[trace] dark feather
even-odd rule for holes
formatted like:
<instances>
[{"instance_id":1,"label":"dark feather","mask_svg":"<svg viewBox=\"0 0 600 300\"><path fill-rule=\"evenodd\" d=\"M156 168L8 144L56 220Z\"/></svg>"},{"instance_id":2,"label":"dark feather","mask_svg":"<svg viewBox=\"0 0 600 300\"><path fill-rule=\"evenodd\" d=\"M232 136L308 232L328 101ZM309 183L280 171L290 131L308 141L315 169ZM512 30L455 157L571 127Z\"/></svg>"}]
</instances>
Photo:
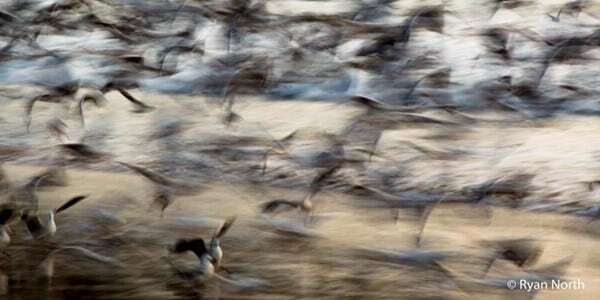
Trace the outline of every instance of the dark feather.
<instances>
[{"instance_id":1,"label":"dark feather","mask_svg":"<svg viewBox=\"0 0 600 300\"><path fill-rule=\"evenodd\" d=\"M343 161L339 161L341 162L337 164L316 176L313 180L310 185L310 190L312 194L316 194L322 188L325 181L338 171L342 167L343 163Z\"/></svg>"},{"instance_id":2,"label":"dark feather","mask_svg":"<svg viewBox=\"0 0 600 300\"><path fill-rule=\"evenodd\" d=\"M151 171L145 168L138 166L122 162L117 162L120 164L134 171L154 183L167 186L171 186L174 184L172 181L165 177L161 175Z\"/></svg>"},{"instance_id":3,"label":"dark feather","mask_svg":"<svg viewBox=\"0 0 600 300\"><path fill-rule=\"evenodd\" d=\"M71 143L67 144L61 144L60 147L67 152L72 155L79 158L89 159L94 160L98 160L106 157L106 154L98 151L87 145L80 143Z\"/></svg>"},{"instance_id":4,"label":"dark feather","mask_svg":"<svg viewBox=\"0 0 600 300\"><path fill-rule=\"evenodd\" d=\"M13 217L15 213L14 209L10 208L6 208L0 211L0 225L4 225Z\"/></svg>"},{"instance_id":5,"label":"dark feather","mask_svg":"<svg viewBox=\"0 0 600 300\"><path fill-rule=\"evenodd\" d=\"M199 258L208 251L202 238L200 238L196 239L181 239L177 241L171 248L171 252L176 253L181 253L191 251Z\"/></svg>"},{"instance_id":6,"label":"dark feather","mask_svg":"<svg viewBox=\"0 0 600 300\"><path fill-rule=\"evenodd\" d=\"M380 109L385 109L386 104L382 102L381 101L370 97L362 96L354 96L350 99L355 102L363 105L371 109L382 110Z\"/></svg>"},{"instance_id":7,"label":"dark feather","mask_svg":"<svg viewBox=\"0 0 600 300\"><path fill-rule=\"evenodd\" d=\"M43 227L38 216L36 215L32 215L34 216L24 214L22 218L26 224L28 230L34 238L36 238L40 236L43 232Z\"/></svg>"},{"instance_id":8,"label":"dark feather","mask_svg":"<svg viewBox=\"0 0 600 300\"><path fill-rule=\"evenodd\" d=\"M236 219L236 217L235 216L227 219L218 231L214 236L213 238L220 238L229 230L235 221Z\"/></svg>"},{"instance_id":9,"label":"dark feather","mask_svg":"<svg viewBox=\"0 0 600 300\"><path fill-rule=\"evenodd\" d=\"M127 91L123 89L119 88L120 89L117 89L123 96L133 104L136 108L133 112L139 113L143 113L151 111L155 109L155 107L148 105L141 101L137 99Z\"/></svg>"},{"instance_id":10,"label":"dark feather","mask_svg":"<svg viewBox=\"0 0 600 300\"><path fill-rule=\"evenodd\" d=\"M72 198L55 210L55 214L59 214L58 213L67 209L85 199L89 196L87 195L81 195Z\"/></svg>"},{"instance_id":11,"label":"dark feather","mask_svg":"<svg viewBox=\"0 0 600 300\"><path fill-rule=\"evenodd\" d=\"M281 199L276 199L278 200L274 200L264 203L262 206L262 210L261 208L262 213L271 213L281 207L286 206L291 209L293 208L297 208L301 205L300 204L295 202Z\"/></svg>"}]
</instances>

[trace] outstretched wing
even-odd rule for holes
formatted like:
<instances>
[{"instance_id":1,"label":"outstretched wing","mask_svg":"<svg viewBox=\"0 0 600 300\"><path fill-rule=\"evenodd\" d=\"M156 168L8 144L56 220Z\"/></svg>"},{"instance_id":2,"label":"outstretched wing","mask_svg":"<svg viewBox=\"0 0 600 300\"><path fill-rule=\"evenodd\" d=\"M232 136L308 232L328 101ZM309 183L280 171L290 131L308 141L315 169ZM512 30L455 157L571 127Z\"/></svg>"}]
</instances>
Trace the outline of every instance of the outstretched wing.
<instances>
[{"instance_id":1,"label":"outstretched wing","mask_svg":"<svg viewBox=\"0 0 600 300\"><path fill-rule=\"evenodd\" d=\"M232 217L228 218L214 236L213 238L219 238L223 236L229 229L232 226L236 219L236 215Z\"/></svg>"},{"instance_id":2,"label":"outstretched wing","mask_svg":"<svg viewBox=\"0 0 600 300\"><path fill-rule=\"evenodd\" d=\"M75 197L74 197L66 202L55 210L55 214L59 214L58 213L67 209L83 200L89 196L87 195L80 195Z\"/></svg>"}]
</instances>

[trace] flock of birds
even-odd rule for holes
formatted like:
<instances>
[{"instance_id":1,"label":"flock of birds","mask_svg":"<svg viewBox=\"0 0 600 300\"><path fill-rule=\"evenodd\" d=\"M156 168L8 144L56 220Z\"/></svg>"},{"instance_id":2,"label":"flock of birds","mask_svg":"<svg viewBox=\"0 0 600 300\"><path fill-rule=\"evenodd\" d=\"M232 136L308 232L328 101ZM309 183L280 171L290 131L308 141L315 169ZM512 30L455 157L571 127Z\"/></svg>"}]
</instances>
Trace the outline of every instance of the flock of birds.
<instances>
[{"instance_id":1,"label":"flock of birds","mask_svg":"<svg viewBox=\"0 0 600 300\"><path fill-rule=\"evenodd\" d=\"M507 74L475 85L476 101L466 102L444 92L463 86L453 80L451 67L437 67L442 62L435 52L415 50L411 44L415 35L426 32L443 36L445 29L445 17L461 18L444 4L422 6L411 9L395 24L395 1L379 0L354 3L352 11L334 16L307 14L289 16L270 12L264 1L235 0L227 1L164 1L159 3L130 0L25 0L0 3L0 80L2 96L24 101L24 127L28 133L37 127L35 104L42 102L59 104L75 111L83 131L89 126L84 117L91 104L98 108L107 104L105 93L117 92L132 105L134 114L154 114L158 108L134 96L129 90L140 89L172 94L200 94L219 99L221 125L231 130L245 119L233 106L240 95L262 95L276 99L295 98L334 101L344 100L362 109L339 134L334 134L298 129L280 139L223 141L223 149L230 143L261 144L259 176L272 172L271 162L278 157L289 155L290 144L307 136L318 139L325 147L308 162L298 162L300 167L315 170L304 196L299 199L279 198L258 205L259 213L278 233L307 238L318 236L313 230L325 216L316 213L314 199L327 186L340 186L362 200L358 207L390 209L396 223L404 210L416 211L419 219L415 250L401 252L373 249L357 249L352 255L369 260L421 266L435 270L453 282L459 290L468 290L474 284L504 288L508 279L488 275L497 260L508 261L520 270L517 276L531 282L543 282L562 277L571 259L567 258L542 266L534 266L544 249L539 241L521 238L481 242L488 253L481 275L461 275L444 264L448 253L423 249L423 237L429 217L436 208L451 204L472 205L491 215L491 205L518 209L529 193L532 174L504 176L458 191L441 190L389 192L362 178L347 179L343 174L348 170L365 173L370 161L389 158L377 146L386 130L414 126L443 128L436 138L450 140L456 132L469 125L520 121L561 113L577 100L587 101L598 94L594 89L564 83L556 87L564 94L554 98L544 84L547 72L553 65L590 60L588 53L600 46L600 28L582 34L545 37L533 30L491 25L479 31L486 53L477 59L508 67L524 59L535 63L524 80ZM90 195L77 195L49 212L39 211L37 190L67 185L66 170L71 164L88 165L107 163L129 170L147 180L152 186L152 201L163 217L176 198L197 193L200 188L137 164L124 162L81 141L72 141L64 116L55 116L44 128L59 142L52 167L20 184L12 183L4 173L0 172L0 193L4 199L0 212L0 243L7 248L14 241L12 227L24 224L32 241L49 241L57 233L56 218L67 209L86 199ZM220 276L224 253L220 241L237 219L232 217L225 220L208 242L201 238L179 239L167 248L170 253L193 252L199 263L191 270L183 270L172 264L174 273L189 278ZM546 15L553 22L562 22L565 15L578 18L591 5L590 1L574 0ZM451 160L465 153L434 150L413 142L405 142L409 148L437 160ZM525 0L491 0L489 19L501 10L517 10L534 4ZM515 41L524 40L541 45L543 54L537 58L523 58L515 54ZM188 128L174 121L153 135L152 139L175 139ZM503 110L515 117L507 121L477 117L472 111L491 108ZM64 248L73 249L94 260L115 263L112 259L82 247L56 245L49 257ZM26 85L36 87L26 96L9 85ZM582 213L593 221L600 217L600 208ZM12 160L19 153L3 153L2 161ZM51 260L44 259L45 269L52 269ZM366 84L360 74L370 74ZM560 203L562 208L574 203Z\"/></svg>"}]
</instances>

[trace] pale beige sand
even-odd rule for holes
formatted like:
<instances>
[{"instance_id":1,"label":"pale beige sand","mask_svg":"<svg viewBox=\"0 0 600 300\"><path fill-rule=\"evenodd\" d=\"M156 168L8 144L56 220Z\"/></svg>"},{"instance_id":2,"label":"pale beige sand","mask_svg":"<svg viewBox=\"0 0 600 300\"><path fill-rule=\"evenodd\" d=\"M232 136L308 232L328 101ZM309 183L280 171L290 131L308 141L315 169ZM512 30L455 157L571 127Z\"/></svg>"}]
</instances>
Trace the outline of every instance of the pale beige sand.
<instances>
[{"instance_id":1,"label":"pale beige sand","mask_svg":"<svg viewBox=\"0 0 600 300\"><path fill-rule=\"evenodd\" d=\"M507 294L501 290L483 289L471 294L451 290L452 285L447 280L425 285L419 281L420 276L431 276L416 269L399 266L370 265L353 258L348 251L356 247L366 247L411 250L416 226L409 215L403 215L400 225L393 225L387 211L358 210L349 205L363 200L353 200L351 196L324 192L316 198L318 214L329 214L330 218L314 229L323 239L281 238L270 230L264 231L254 225L261 222L257 217L257 206L263 201L277 197L302 196L295 191L247 186L234 186L219 181L211 183L197 195L179 198L161 219L157 211L148 211L148 184L136 176L89 171L68 170L69 186L39 193L41 210L48 209L75 195L89 194L90 198L67 211L57 219L58 233L53 239L58 242L83 245L103 254L116 257L130 268L127 279L110 283L120 287L132 286L127 293L119 290L119 297L176 298L172 290L166 289L165 282L175 280L164 262L157 257L165 254L165 246L177 238L198 236L207 237L223 218L237 214L238 221L222 242L226 255L225 264L239 274L222 274L235 278L265 280L271 287L266 290L251 291L212 281L202 292L208 297L221 297L236 299L336 298L353 295L381 299L415 299L413 293L445 294L453 299L506 299ZM581 280L586 285L584 290L544 291L535 299L595 299L599 292L600 262L597 256L599 227L571 217L552 214L534 214L511 210L495 209L490 223L476 217L479 213L474 208L442 206L433 213L425 231L424 244L427 249L469 253L483 253L477 242L497 238L532 237L542 241L545 248L538 266L569 256L574 258L564 278ZM105 276L112 273L99 265L64 254L58 257L50 297L65 288L65 274L93 272L89 276ZM24 259L27 265L33 264L42 251L33 244L22 244L23 236L16 236L14 245L6 250L17 259ZM22 180L40 171L37 167L16 166L9 164L4 167L13 181ZM120 246L108 246L96 240L115 233L127 241ZM448 267L463 271L477 271L478 266L461 263L461 258L448 261ZM193 255L181 257L181 263L194 261ZM112 214L121 219L121 224L105 217ZM114 292L109 284L98 289ZM78 268L77 263L86 266L86 270ZM24 230L16 226L16 233ZM32 291L22 290L26 295Z\"/></svg>"}]
</instances>

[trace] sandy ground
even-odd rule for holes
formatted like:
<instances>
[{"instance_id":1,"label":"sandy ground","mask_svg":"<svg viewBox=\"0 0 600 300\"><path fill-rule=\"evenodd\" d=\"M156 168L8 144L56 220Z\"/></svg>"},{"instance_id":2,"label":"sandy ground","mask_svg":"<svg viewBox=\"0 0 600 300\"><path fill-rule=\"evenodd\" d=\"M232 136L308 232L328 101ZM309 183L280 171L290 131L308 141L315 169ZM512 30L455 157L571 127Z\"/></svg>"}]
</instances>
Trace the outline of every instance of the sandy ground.
<instances>
[{"instance_id":1,"label":"sandy ground","mask_svg":"<svg viewBox=\"0 0 600 300\"><path fill-rule=\"evenodd\" d=\"M336 193L322 193L315 199L317 214L322 219L310 232L314 237L301 237L278 234L274 227L257 215L258 205L264 201L285 195L291 197L299 193L290 190L228 184L222 181L210 182L199 194L179 198L161 219L157 211L149 209L148 184L136 176L92 171L68 170L69 186L40 192L40 210L51 209L72 196L89 193L89 198L57 218L58 232L52 241L28 241L23 227L15 226L14 244L4 249L11 257L10 264L3 258L3 271L11 284L7 292L14 300L43 295L51 298L87 295L93 297L167 299L191 296L194 289L206 299L336 299L341 298L364 299L411 299L432 297L442 299L513 299L527 296L526 292L509 292L505 289L475 286L461 290L449 279L423 267L387 264L363 260L352 254L352 250L363 247L396 250L413 250L416 227L413 216L404 212L398 225L391 223L387 210L358 209L355 205L369 200ZM599 292L598 258L595 254L598 244L598 225L563 215L519 212L514 210L494 209L492 218L487 220L474 208L466 206L440 206L432 215L424 233L423 249L447 251L456 255L444 262L448 267L466 274L475 274L480 267L473 258L487 251L478 243L484 240L527 237L539 239L545 249L537 265L544 265L571 255L572 260L565 274L564 279L579 279L586 285L584 290L542 291L536 299L594 299ZM166 254L166 246L179 237L208 237L223 218L238 215L237 223L223 240L225 255L224 264L232 273L222 273L235 283L229 283L214 279L191 288L185 280L177 278L160 257ZM40 286L40 268L36 266L48 251L46 242L66 245L78 245L119 260L119 267L106 266L66 251L55 258L54 278ZM13 181L23 180L42 169L35 167L9 165L4 166ZM516 268L500 261L493 267L489 276L515 273ZM195 259L191 254L178 257L180 265L193 263Z\"/></svg>"}]
</instances>

